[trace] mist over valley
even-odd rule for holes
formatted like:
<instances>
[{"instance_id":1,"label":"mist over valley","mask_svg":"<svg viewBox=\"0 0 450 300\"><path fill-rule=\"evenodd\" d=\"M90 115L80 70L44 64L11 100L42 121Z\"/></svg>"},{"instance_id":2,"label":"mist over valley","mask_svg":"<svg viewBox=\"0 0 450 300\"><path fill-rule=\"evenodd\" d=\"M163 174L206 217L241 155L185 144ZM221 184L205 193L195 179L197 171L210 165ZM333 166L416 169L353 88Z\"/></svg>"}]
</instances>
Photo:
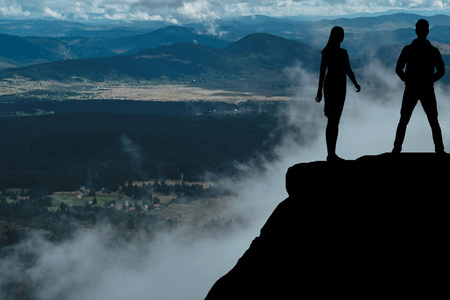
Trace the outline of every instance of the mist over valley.
<instances>
[{"instance_id":1,"label":"mist over valley","mask_svg":"<svg viewBox=\"0 0 450 300\"><path fill-rule=\"evenodd\" d=\"M415 38L414 24L422 16L406 13L366 17L312 20L257 15L174 26L166 22L93 23L3 19L0 26L0 299L203 299L217 279L230 270L245 251L277 205L287 197L284 180L287 169L296 163L325 160L326 155L323 104L314 103L322 50L334 25L345 28L344 48L348 50L351 65L362 88L358 94L349 83L338 145L339 154L348 159L391 151L397 124L404 85L395 73L395 64L402 48ZM450 15L426 16L431 25L429 39L441 52L448 73L435 86L442 132L447 145L450 132L450 107L448 103L450 54ZM404 146L405 151L433 152L433 144L425 113L417 107L410 124Z\"/></svg>"}]
</instances>

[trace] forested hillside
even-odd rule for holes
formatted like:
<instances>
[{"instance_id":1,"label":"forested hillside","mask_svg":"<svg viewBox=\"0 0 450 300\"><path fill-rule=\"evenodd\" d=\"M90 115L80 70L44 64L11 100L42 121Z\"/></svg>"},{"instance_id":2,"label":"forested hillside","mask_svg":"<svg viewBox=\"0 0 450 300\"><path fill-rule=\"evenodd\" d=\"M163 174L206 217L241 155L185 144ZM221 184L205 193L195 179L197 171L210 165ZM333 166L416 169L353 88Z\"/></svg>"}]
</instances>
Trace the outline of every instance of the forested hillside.
<instances>
[{"instance_id":1,"label":"forested hillside","mask_svg":"<svg viewBox=\"0 0 450 300\"><path fill-rule=\"evenodd\" d=\"M173 115L170 109L184 104L165 103L168 114L142 113L113 113L121 102L110 102L111 106L101 108L111 112L66 112L40 116L0 118L0 167L0 186L4 188L46 186L50 191L70 190L84 184L96 189L104 187L114 190L125 181L156 179L178 179L183 175L185 180L198 180L206 173L228 173L233 171L233 164L264 155L270 157L273 145L277 142L277 119L274 115L280 104L267 104L262 106L266 112L261 112L261 104L247 104L242 107L217 104L215 109L211 109L211 104L191 103L190 114ZM74 103L68 102L54 106L60 108L67 104L66 110ZM148 103L149 107L165 106L163 104ZM145 104L136 102L137 107L144 108ZM130 111L134 103L128 103Z\"/></svg>"}]
</instances>

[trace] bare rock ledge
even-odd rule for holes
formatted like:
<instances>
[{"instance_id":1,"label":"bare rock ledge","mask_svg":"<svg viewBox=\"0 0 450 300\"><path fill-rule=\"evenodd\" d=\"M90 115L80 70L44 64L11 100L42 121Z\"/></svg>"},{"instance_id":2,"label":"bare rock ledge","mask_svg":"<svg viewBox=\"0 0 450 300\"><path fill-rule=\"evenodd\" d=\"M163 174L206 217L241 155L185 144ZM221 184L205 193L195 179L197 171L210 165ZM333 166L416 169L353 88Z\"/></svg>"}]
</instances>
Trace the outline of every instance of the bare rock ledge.
<instances>
[{"instance_id":1,"label":"bare rock ledge","mask_svg":"<svg viewBox=\"0 0 450 300\"><path fill-rule=\"evenodd\" d=\"M439 155L432 153L403 153L398 155L386 154L362 157L353 161L345 161L341 163L315 162L298 164L288 169L286 176L286 186L289 197L278 205L248 249L238 261L234 268L216 282L207 295L206 300L227 299L306 299L341 296L352 299L375 298L404 298L409 297L434 298L447 292L450 249L449 245L450 155Z\"/></svg>"}]
</instances>

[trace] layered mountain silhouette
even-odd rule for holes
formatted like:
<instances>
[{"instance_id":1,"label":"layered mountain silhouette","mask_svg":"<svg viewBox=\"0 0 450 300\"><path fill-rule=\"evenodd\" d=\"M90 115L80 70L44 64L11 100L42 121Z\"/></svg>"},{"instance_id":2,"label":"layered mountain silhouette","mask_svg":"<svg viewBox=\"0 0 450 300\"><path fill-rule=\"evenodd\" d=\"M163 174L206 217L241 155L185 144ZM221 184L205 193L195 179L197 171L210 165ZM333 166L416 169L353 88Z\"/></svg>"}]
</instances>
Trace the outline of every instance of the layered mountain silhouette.
<instances>
[{"instance_id":1,"label":"layered mountain silhouette","mask_svg":"<svg viewBox=\"0 0 450 300\"><path fill-rule=\"evenodd\" d=\"M216 36L208 34L209 27L204 24L187 24L188 27L170 26L164 22L153 22L118 24L85 24L76 22L35 20L0 20L0 68L17 67L46 62L97 57L109 57L119 54L135 54L146 49L182 43L196 43L215 48L223 48L231 43L251 34L263 32L304 43L321 49L327 42L328 34L324 34L333 26L341 26L346 29L345 47L353 57L358 57L369 51L374 51L380 47L399 44L403 45L415 37L413 25L423 16L414 14L398 13L389 15L331 19L326 19L319 21L308 21L292 18L275 18L259 15L217 20L217 30L224 34ZM450 17L446 15L427 16L432 28L429 37L432 42L450 44L449 34L450 30Z\"/></svg>"},{"instance_id":2,"label":"layered mountain silhouette","mask_svg":"<svg viewBox=\"0 0 450 300\"><path fill-rule=\"evenodd\" d=\"M203 45L214 48L222 48L230 44L230 42L211 35L202 34L194 29L177 26L168 26L145 34L128 37L124 37L112 40L107 43L107 47L115 51L126 51L126 54L135 54L146 49L153 48L181 43L194 43Z\"/></svg>"},{"instance_id":3,"label":"layered mountain silhouette","mask_svg":"<svg viewBox=\"0 0 450 300\"><path fill-rule=\"evenodd\" d=\"M218 29L227 33L220 37L206 34L204 26L199 24L189 24L190 28L178 26L168 26L142 34L134 34L147 30L139 27L109 29L100 26L98 30L79 23L51 22L61 30L43 30L50 23L34 21L36 31L26 31L30 23L6 21L0 24L0 32L44 34L48 36L17 36L0 34L0 68L19 67L0 71L0 79L18 75L36 80L44 79L63 80L71 79L100 81L109 80L152 80L161 78L166 81L202 82L208 84L229 85L230 78L234 84L245 82L244 90L248 82L274 89L285 89L288 79L284 71L286 67L292 67L299 61L306 70L318 72L320 60L320 49L327 43L329 27L338 25L347 29L343 47L350 53L352 68L366 68L369 61L378 60L390 69L396 61L402 48L416 37L413 24L422 16L411 14L393 14L376 17L344 18L332 20L305 21L257 16L217 20ZM426 17L432 25L428 38L440 48L444 61L450 65L449 47L450 17L443 15ZM59 32L63 36L49 37ZM443 82L448 85L448 79L443 78Z\"/></svg>"},{"instance_id":4,"label":"layered mountain silhouette","mask_svg":"<svg viewBox=\"0 0 450 300\"><path fill-rule=\"evenodd\" d=\"M120 54L135 54L146 49L153 48L181 43L196 43L215 48L222 48L230 44L230 41L224 40L213 36L202 34L194 29L177 26L168 26L143 34L114 38L88 37L79 36L57 37L43 37L31 36L23 37L5 34L0 34L0 63L3 62L3 66L9 66L18 67L46 62L50 62L73 59L77 59L101 57L110 57Z\"/></svg>"},{"instance_id":5,"label":"layered mountain silhouette","mask_svg":"<svg viewBox=\"0 0 450 300\"><path fill-rule=\"evenodd\" d=\"M449 265L447 254L449 247L446 239L448 228L448 172L450 165L450 156L420 153L403 153L398 155L386 154L362 157L356 160L339 163L317 162L298 164L289 169L286 176L286 185L289 197L278 205L261 230L260 236L254 239L249 248L239 260L234 268L216 282L207 295L206 300L227 299L269 299L326 298L340 296L351 299L372 298L392 298L419 297L434 298L443 293L447 283L443 272Z\"/></svg>"},{"instance_id":6,"label":"layered mountain silhouette","mask_svg":"<svg viewBox=\"0 0 450 300\"><path fill-rule=\"evenodd\" d=\"M96 81L130 78L147 80L164 77L174 80L185 80L202 75L204 80L216 81L225 78L245 77L249 80L257 78L276 78L283 75L283 68L291 66L297 61L303 62L303 66L308 69L314 70L318 69L320 62L320 51L316 48L294 41L267 34L261 33L248 36L222 49L214 48L192 42L147 49L132 55L118 55L113 57L93 58L61 61L13 69L0 70L0 78L22 76L36 80L41 79L68 80L74 77L80 77Z\"/></svg>"}]
</instances>

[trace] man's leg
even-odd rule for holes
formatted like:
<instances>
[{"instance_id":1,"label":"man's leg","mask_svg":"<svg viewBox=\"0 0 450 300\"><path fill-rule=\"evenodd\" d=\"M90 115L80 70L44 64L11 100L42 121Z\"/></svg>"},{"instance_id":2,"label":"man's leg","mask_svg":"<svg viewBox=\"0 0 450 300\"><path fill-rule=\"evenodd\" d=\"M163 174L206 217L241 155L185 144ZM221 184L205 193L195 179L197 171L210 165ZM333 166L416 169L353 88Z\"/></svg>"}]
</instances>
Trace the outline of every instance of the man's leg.
<instances>
[{"instance_id":1,"label":"man's leg","mask_svg":"<svg viewBox=\"0 0 450 300\"><path fill-rule=\"evenodd\" d=\"M396 135L394 143L394 149L391 151L394 153L400 153L402 149L402 145L405 137L406 131L407 126L411 117L413 111L417 103L418 99L418 95L412 91L406 89L403 96L402 105L400 113L400 120L397 127Z\"/></svg>"},{"instance_id":2,"label":"man's leg","mask_svg":"<svg viewBox=\"0 0 450 300\"><path fill-rule=\"evenodd\" d=\"M431 127L434 144L436 153L440 153L444 152L444 147L441 129L438 120L438 115L437 104L435 94L433 88L429 89L422 97L421 102L423 108L427 116L427 118Z\"/></svg>"}]
</instances>

